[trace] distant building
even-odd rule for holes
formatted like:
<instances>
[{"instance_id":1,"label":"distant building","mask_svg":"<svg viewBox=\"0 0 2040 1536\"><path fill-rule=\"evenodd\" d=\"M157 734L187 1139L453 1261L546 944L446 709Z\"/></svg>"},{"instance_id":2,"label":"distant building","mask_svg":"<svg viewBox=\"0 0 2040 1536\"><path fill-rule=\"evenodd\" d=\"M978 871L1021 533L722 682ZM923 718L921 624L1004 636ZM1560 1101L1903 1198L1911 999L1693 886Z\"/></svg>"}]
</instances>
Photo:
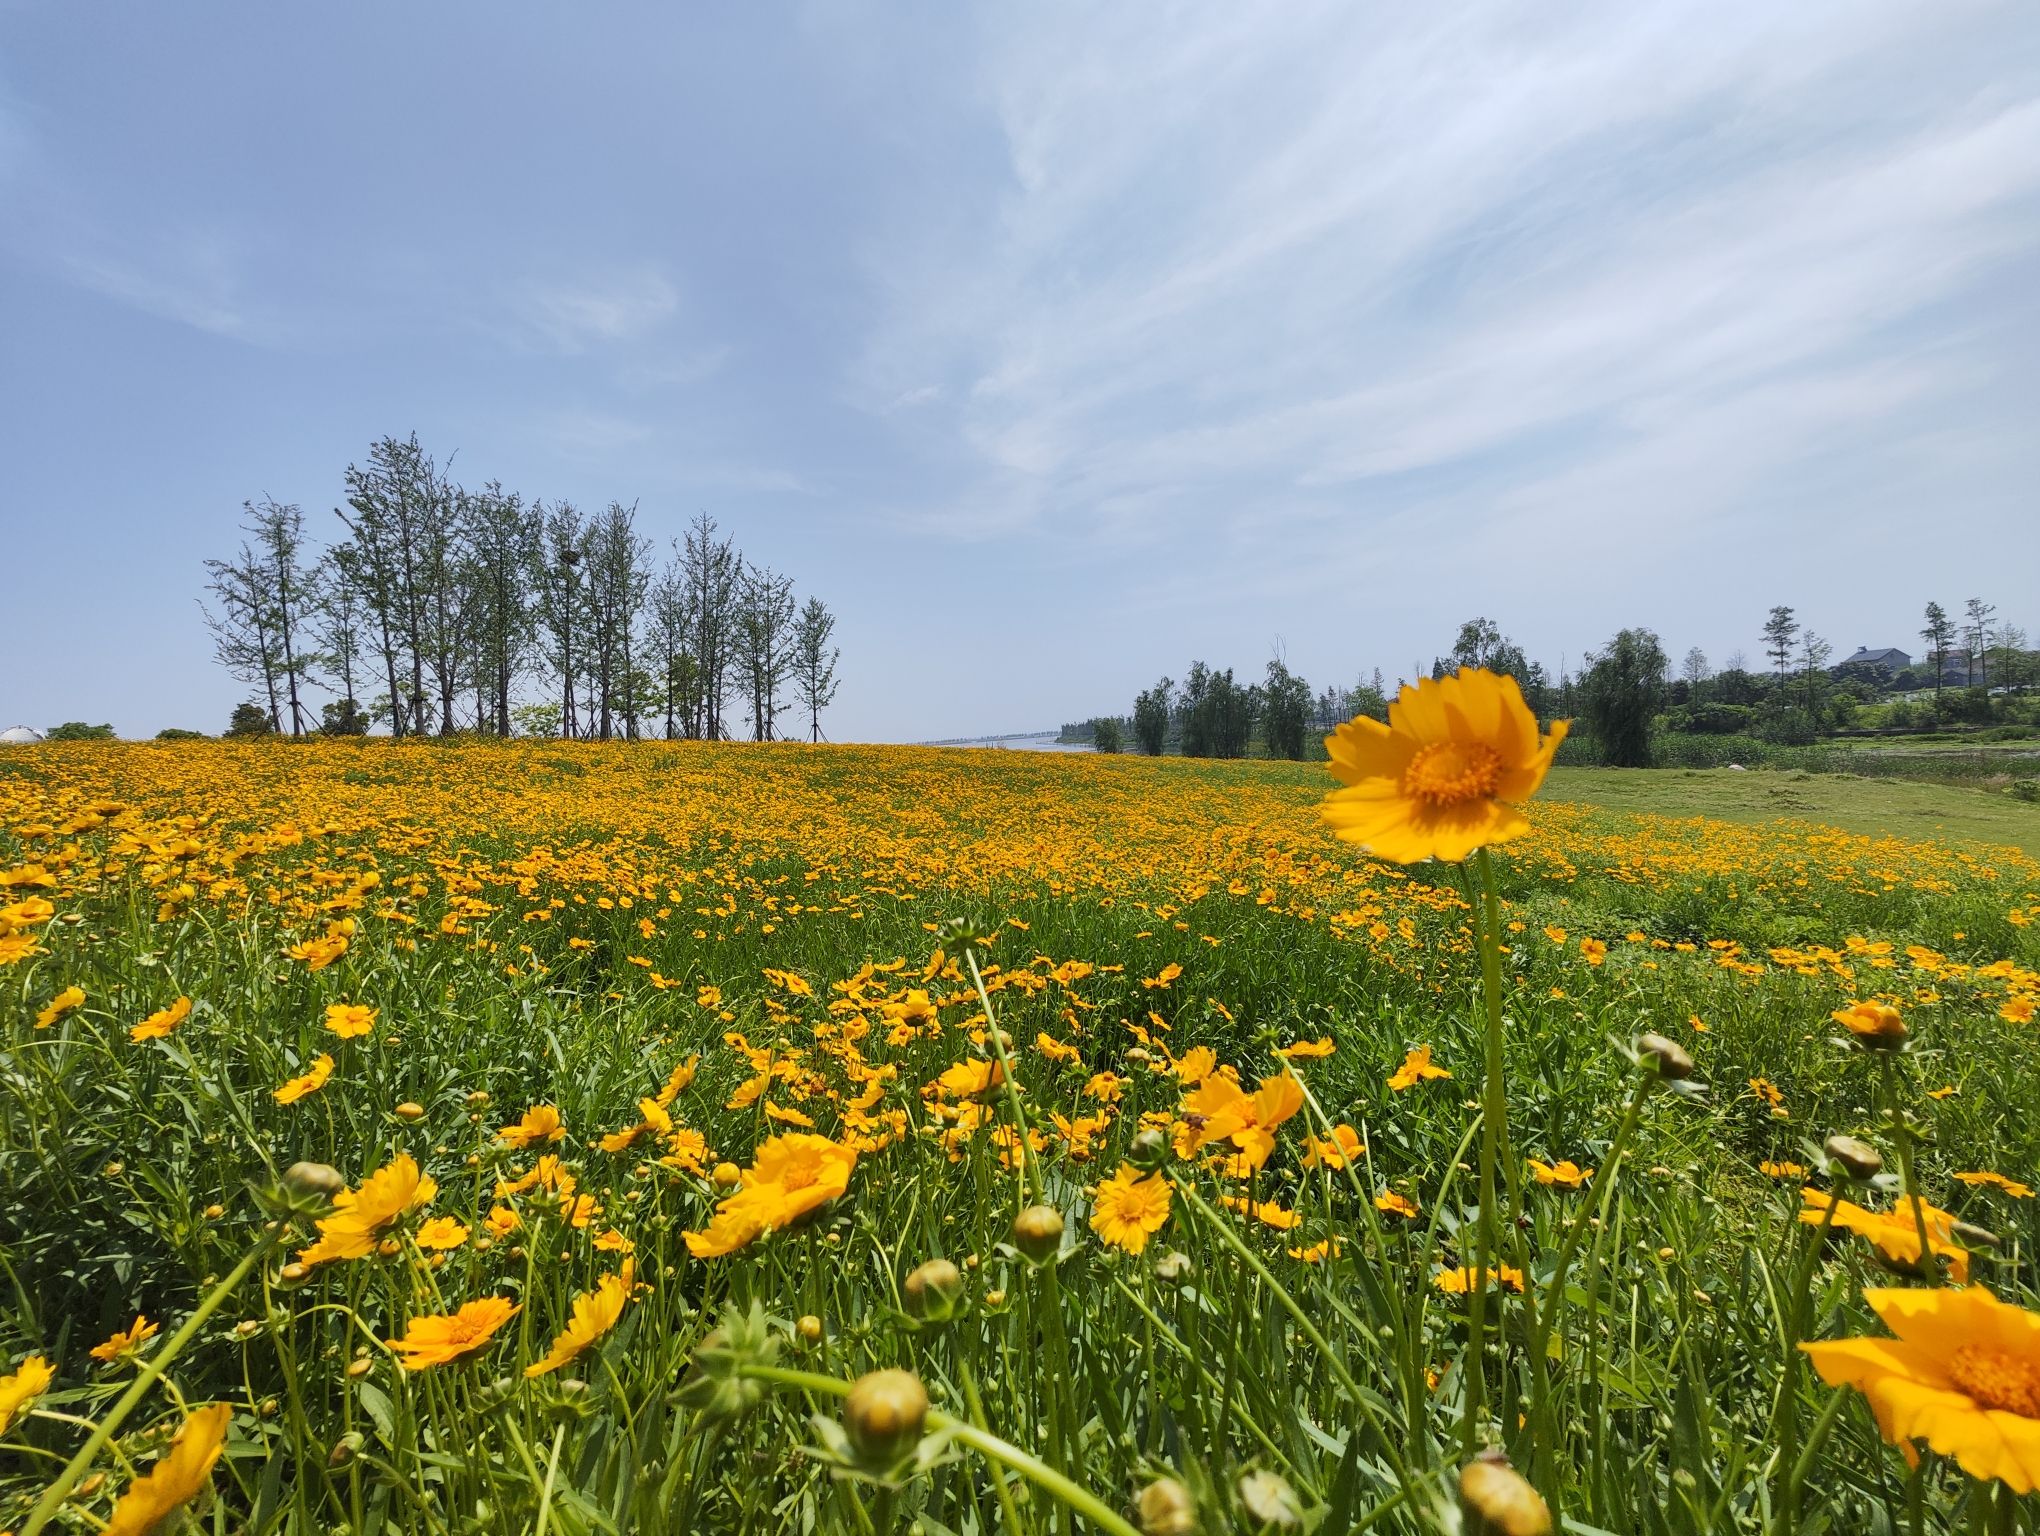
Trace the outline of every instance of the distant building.
<instances>
[{"instance_id":1,"label":"distant building","mask_svg":"<svg viewBox=\"0 0 2040 1536\"><path fill-rule=\"evenodd\" d=\"M1911 668L1912 660L1909 654L1896 648L1874 648L1860 647L1857 651L1839 663L1838 667L1861 665L1882 669L1892 676Z\"/></svg>"},{"instance_id":2,"label":"distant building","mask_svg":"<svg viewBox=\"0 0 2040 1536\"><path fill-rule=\"evenodd\" d=\"M0 744L30 744L44 740L42 733L24 725L15 725L0 731Z\"/></svg>"}]
</instances>

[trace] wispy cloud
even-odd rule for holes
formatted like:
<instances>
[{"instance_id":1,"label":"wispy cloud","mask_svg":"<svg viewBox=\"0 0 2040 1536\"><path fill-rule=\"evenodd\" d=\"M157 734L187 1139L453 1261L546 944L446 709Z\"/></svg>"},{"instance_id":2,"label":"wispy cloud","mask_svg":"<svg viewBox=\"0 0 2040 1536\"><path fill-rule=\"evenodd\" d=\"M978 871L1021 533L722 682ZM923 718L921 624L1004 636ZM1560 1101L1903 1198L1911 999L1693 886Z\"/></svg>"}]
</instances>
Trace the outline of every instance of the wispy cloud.
<instances>
[{"instance_id":1,"label":"wispy cloud","mask_svg":"<svg viewBox=\"0 0 2040 1536\"><path fill-rule=\"evenodd\" d=\"M660 270L645 268L560 281L528 281L505 294L503 305L514 329L527 340L566 353L579 353L606 345L635 341L657 331L669 322L679 309L679 294L672 282Z\"/></svg>"}]
</instances>

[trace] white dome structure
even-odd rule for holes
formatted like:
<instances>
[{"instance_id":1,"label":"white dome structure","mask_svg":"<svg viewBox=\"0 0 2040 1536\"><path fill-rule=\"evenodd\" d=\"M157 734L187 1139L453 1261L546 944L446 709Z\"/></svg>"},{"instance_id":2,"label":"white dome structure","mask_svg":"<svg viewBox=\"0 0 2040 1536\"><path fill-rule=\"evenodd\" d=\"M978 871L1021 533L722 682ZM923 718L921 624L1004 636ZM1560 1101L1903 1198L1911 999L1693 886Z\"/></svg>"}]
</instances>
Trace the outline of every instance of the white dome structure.
<instances>
[{"instance_id":1,"label":"white dome structure","mask_svg":"<svg viewBox=\"0 0 2040 1536\"><path fill-rule=\"evenodd\" d=\"M0 744L29 744L43 741L42 733L23 725L15 725L0 731Z\"/></svg>"}]
</instances>

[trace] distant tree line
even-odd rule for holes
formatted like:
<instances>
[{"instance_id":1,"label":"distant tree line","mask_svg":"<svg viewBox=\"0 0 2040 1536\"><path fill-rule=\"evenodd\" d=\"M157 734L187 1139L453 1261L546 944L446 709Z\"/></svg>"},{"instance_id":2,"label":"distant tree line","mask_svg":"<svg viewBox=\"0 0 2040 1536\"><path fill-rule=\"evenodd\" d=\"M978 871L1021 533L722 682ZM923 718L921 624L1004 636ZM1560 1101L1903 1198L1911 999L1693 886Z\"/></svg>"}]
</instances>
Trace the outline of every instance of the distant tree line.
<instances>
[{"instance_id":1,"label":"distant tree line","mask_svg":"<svg viewBox=\"0 0 2040 1536\"><path fill-rule=\"evenodd\" d=\"M208 601L201 604L220 664L257 693L236 711L230 734L359 735L379 725L397 737L473 731L575 738L821 739L821 717L838 689L835 617L819 597L797 602L791 578L750 562L704 511L661 556L636 527L636 506L614 502L591 514L564 500L527 502L492 479L474 491L456 482L422 449L415 435L376 441L363 464L348 466L338 540L315 550L300 506L267 499L244 504L246 538L233 558L205 561ZM315 714L308 696L315 687L329 696Z\"/></svg>"},{"instance_id":2,"label":"distant tree line","mask_svg":"<svg viewBox=\"0 0 2040 1536\"><path fill-rule=\"evenodd\" d=\"M1717 672L1697 646L1688 650L1675 668L1658 634L1646 627L1625 628L1582 659L1577 677L1561 666L1555 679L1492 620L1480 616L1462 623L1449 653L1413 667L1412 674L1440 678L1462 667L1480 667L1513 677L1538 719L1572 718L1576 729L1567 750L1575 759L1641 767L1659 759L1666 735L1746 735L1764 743L1801 744L1830 731L1873 723L1886 728L2015 722L2031 709L2023 697L2040 679L2040 660L2017 627L1994 622L1995 606L1971 598L1959 625L1935 602L1926 608L1926 665L1897 670L1861 662L1833 665L1833 644L1800 623L1793 607L1775 606L1760 627L1768 668L1752 672L1739 651ZM1378 668L1360 685L1314 691L1277 656L1260 682L1241 685L1232 671L1194 662L1182 684L1167 676L1137 695L1130 715L1065 725L1063 740L1094 743L1099 750L1230 758L1259 750L1274 758L1313 755L1320 736L1357 715L1386 720L1391 691Z\"/></svg>"}]
</instances>

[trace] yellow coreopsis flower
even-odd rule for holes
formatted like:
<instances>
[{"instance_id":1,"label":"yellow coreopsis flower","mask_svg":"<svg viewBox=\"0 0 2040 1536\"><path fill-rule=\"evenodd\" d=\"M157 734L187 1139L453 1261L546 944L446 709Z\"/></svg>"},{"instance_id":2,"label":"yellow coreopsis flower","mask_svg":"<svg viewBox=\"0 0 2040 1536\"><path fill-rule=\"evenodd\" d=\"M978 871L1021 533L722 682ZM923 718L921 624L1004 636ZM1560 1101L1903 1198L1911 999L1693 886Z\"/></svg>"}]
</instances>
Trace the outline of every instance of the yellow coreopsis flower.
<instances>
[{"instance_id":1,"label":"yellow coreopsis flower","mask_svg":"<svg viewBox=\"0 0 2040 1536\"><path fill-rule=\"evenodd\" d=\"M45 1392L54 1378L54 1371L46 1359L38 1355L29 1357L11 1374L0 1378L0 1434L4 1434L17 1414Z\"/></svg>"},{"instance_id":2,"label":"yellow coreopsis flower","mask_svg":"<svg viewBox=\"0 0 2040 1536\"><path fill-rule=\"evenodd\" d=\"M1868 1399L1882 1434L1915 1461L1914 1439L1951 1458L1975 1478L2002 1480L2018 1495L2040 1486L2040 1315L2002 1302L1978 1287L1865 1290L1864 1299L1897 1337L1845 1339L1799 1345L1828 1385L1856 1387Z\"/></svg>"},{"instance_id":3,"label":"yellow coreopsis flower","mask_svg":"<svg viewBox=\"0 0 2040 1536\"><path fill-rule=\"evenodd\" d=\"M565 1126L556 1108L549 1105L539 1105L528 1109L519 1121L502 1127L497 1132L498 1139L509 1147L522 1149L536 1142L558 1142L565 1134Z\"/></svg>"},{"instance_id":4,"label":"yellow coreopsis flower","mask_svg":"<svg viewBox=\"0 0 2040 1536\"><path fill-rule=\"evenodd\" d=\"M333 1003L326 1008L323 1027L342 1039L358 1038L367 1034L375 1027L378 1011L366 1005L342 1003Z\"/></svg>"},{"instance_id":5,"label":"yellow coreopsis flower","mask_svg":"<svg viewBox=\"0 0 2040 1536\"><path fill-rule=\"evenodd\" d=\"M1286 1072L1262 1079L1255 1093L1248 1096L1230 1076L1214 1074L1184 1100L1184 1112L1193 1129L1192 1150L1222 1141L1230 1141L1249 1170L1262 1168L1276 1146L1273 1131L1299 1111L1304 1101L1300 1084Z\"/></svg>"},{"instance_id":6,"label":"yellow coreopsis flower","mask_svg":"<svg viewBox=\"0 0 2040 1536\"><path fill-rule=\"evenodd\" d=\"M334 1214L317 1222L320 1239L299 1253L299 1261L310 1265L335 1260L350 1260L367 1256L383 1233L408 1213L429 1204L436 1193L436 1182L421 1173L409 1154L401 1154L389 1164L368 1176L357 1190L343 1191L334 1198Z\"/></svg>"},{"instance_id":7,"label":"yellow coreopsis flower","mask_svg":"<svg viewBox=\"0 0 2040 1536\"><path fill-rule=\"evenodd\" d=\"M1570 1190L1579 1189L1592 1175L1593 1169L1580 1167L1570 1160L1562 1160L1556 1164L1548 1164L1536 1158L1529 1158L1528 1163L1537 1182L1541 1185Z\"/></svg>"},{"instance_id":8,"label":"yellow coreopsis flower","mask_svg":"<svg viewBox=\"0 0 2040 1536\"><path fill-rule=\"evenodd\" d=\"M1131 1166L1123 1163L1113 1178L1099 1185L1094 1197L1090 1225L1102 1241L1131 1253L1142 1253L1149 1239L1168 1221L1173 1193L1170 1183L1159 1173L1143 1177Z\"/></svg>"},{"instance_id":9,"label":"yellow coreopsis flower","mask_svg":"<svg viewBox=\"0 0 2040 1536\"><path fill-rule=\"evenodd\" d=\"M595 1290L576 1296L567 1327L558 1334L544 1357L525 1368L524 1376L533 1378L555 1371L578 1356L616 1324L629 1298L634 1281L634 1264L626 1259L621 1274L603 1277Z\"/></svg>"},{"instance_id":10,"label":"yellow coreopsis flower","mask_svg":"<svg viewBox=\"0 0 2040 1536\"><path fill-rule=\"evenodd\" d=\"M407 1371L416 1371L442 1364L457 1363L471 1358L487 1348L497 1331L521 1310L506 1298L493 1296L466 1303L451 1314L412 1317L403 1338L391 1341L390 1347Z\"/></svg>"},{"instance_id":11,"label":"yellow coreopsis flower","mask_svg":"<svg viewBox=\"0 0 2040 1536\"><path fill-rule=\"evenodd\" d=\"M34 1027L38 1029L47 1029L85 1003L86 995L83 988L74 984L60 991L36 1016Z\"/></svg>"},{"instance_id":12,"label":"yellow coreopsis flower","mask_svg":"<svg viewBox=\"0 0 2040 1536\"><path fill-rule=\"evenodd\" d=\"M743 1186L721 1203L706 1230L682 1234L694 1258L716 1257L738 1250L767 1233L792 1224L845 1193L858 1156L855 1150L823 1136L797 1132L777 1136L758 1146L751 1168L742 1173Z\"/></svg>"},{"instance_id":13,"label":"yellow coreopsis flower","mask_svg":"<svg viewBox=\"0 0 2040 1536\"><path fill-rule=\"evenodd\" d=\"M1462 1266L1443 1271L1434 1276L1434 1283L1441 1290L1449 1294L1469 1294L1474 1288L1476 1272L1474 1266ZM1523 1272L1518 1268L1505 1265L1491 1266L1486 1273L1487 1284L1491 1286L1498 1282L1519 1294L1524 1288Z\"/></svg>"},{"instance_id":14,"label":"yellow coreopsis flower","mask_svg":"<svg viewBox=\"0 0 2040 1536\"><path fill-rule=\"evenodd\" d=\"M130 1030L130 1040L137 1042L168 1037L191 1014L192 1002L189 997L180 997L168 1006L150 1015Z\"/></svg>"},{"instance_id":15,"label":"yellow coreopsis flower","mask_svg":"<svg viewBox=\"0 0 2040 1536\"><path fill-rule=\"evenodd\" d=\"M231 1417L230 1405L217 1404L194 1410L179 1429L169 1449L149 1473L133 1482L115 1505L102 1536L148 1536L177 1510L200 1495L210 1484L213 1469L220 1456Z\"/></svg>"},{"instance_id":16,"label":"yellow coreopsis flower","mask_svg":"<svg viewBox=\"0 0 2040 1536\"><path fill-rule=\"evenodd\" d=\"M137 1350L144 1343L159 1332L159 1327L138 1313L132 1325L115 1333L106 1340L88 1351L93 1358L108 1363Z\"/></svg>"},{"instance_id":17,"label":"yellow coreopsis flower","mask_svg":"<svg viewBox=\"0 0 2040 1536\"><path fill-rule=\"evenodd\" d=\"M1453 1075L1447 1070L1432 1063L1432 1046L1424 1044L1409 1051L1403 1064L1387 1079L1387 1086L1394 1091L1401 1092L1426 1079L1448 1079Z\"/></svg>"},{"instance_id":18,"label":"yellow coreopsis flower","mask_svg":"<svg viewBox=\"0 0 2040 1536\"><path fill-rule=\"evenodd\" d=\"M1453 677L1405 686L1390 707L1388 724L1356 717L1325 739L1332 771L1345 787L1329 794L1321 812L1342 840L1358 843L1375 855L1402 864L1428 859L1462 861L1477 848L1515 838L1530 829L1527 818L1514 806L1536 793L1569 726L1558 721L1542 739L1514 678L1478 669L1462 669Z\"/></svg>"},{"instance_id":19,"label":"yellow coreopsis flower","mask_svg":"<svg viewBox=\"0 0 2040 1536\"><path fill-rule=\"evenodd\" d=\"M334 1059L329 1055L322 1053L315 1058L306 1072L289 1080L274 1091L274 1100L280 1104L291 1104L319 1090L329 1079L334 1069Z\"/></svg>"}]
</instances>

